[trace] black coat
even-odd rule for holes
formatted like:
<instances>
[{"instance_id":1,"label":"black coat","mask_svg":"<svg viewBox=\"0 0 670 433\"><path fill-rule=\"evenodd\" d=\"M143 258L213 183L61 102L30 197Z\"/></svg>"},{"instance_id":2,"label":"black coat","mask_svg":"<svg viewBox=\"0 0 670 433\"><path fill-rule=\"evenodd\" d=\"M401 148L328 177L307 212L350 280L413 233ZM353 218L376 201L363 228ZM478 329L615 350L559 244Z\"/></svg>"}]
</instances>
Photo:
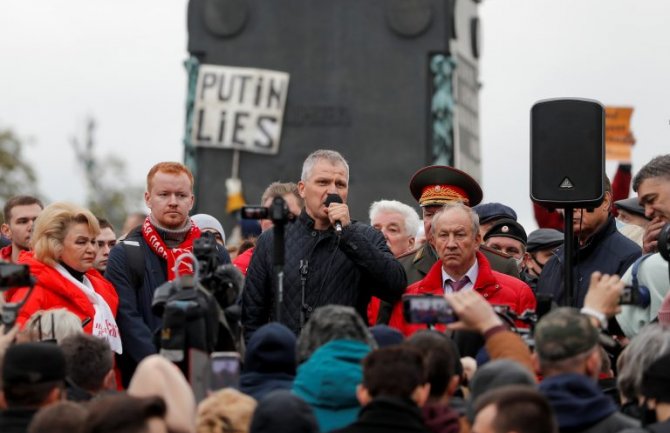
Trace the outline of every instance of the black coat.
<instances>
[{"instance_id":1,"label":"black coat","mask_svg":"<svg viewBox=\"0 0 670 433\"><path fill-rule=\"evenodd\" d=\"M606 224L597 231L585 244L574 252L573 271L573 286L574 296L572 305L567 305L567 298L564 292L564 251L562 246L557 250L556 255L547 262L541 273L537 286L537 293L551 295L556 303L561 306L569 306L581 308L590 282L590 276L595 271L599 271L605 274L614 274L622 276L628 268L641 254L641 248L635 243L617 231L614 219L610 216Z\"/></svg>"},{"instance_id":2,"label":"black coat","mask_svg":"<svg viewBox=\"0 0 670 433\"><path fill-rule=\"evenodd\" d=\"M8 409L4 411L0 411L0 432L5 433L26 433L29 425L33 417L37 411L37 409Z\"/></svg>"},{"instance_id":3,"label":"black coat","mask_svg":"<svg viewBox=\"0 0 670 433\"><path fill-rule=\"evenodd\" d=\"M157 352L157 348L154 343L154 336L162 325L161 317L156 316L152 310L152 306L155 289L167 281L167 262L162 258L156 255L144 239L141 232L141 226L131 231L125 239L117 244L110 252L105 276L114 286L119 297L119 305L116 318L123 345L123 354L116 358L123 377L124 384L126 387L138 363L146 357ZM128 255L126 248L134 248L139 249L138 257L142 258L143 263L130 264L133 257ZM221 264L231 263L230 257L225 249L217 247L217 253ZM144 269L143 275L138 279L133 270L136 266Z\"/></svg>"},{"instance_id":4,"label":"black coat","mask_svg":"<svg viewBox=\"0 0 670 433\"><path fill-rule=\"evenodd\" d=\"M402 266L392 255L381 232L365 224L354 222L344 228L339 238L332 228L322 231L314 229L314 221L303 211L296 220L286 226L285 239L284 293L280 321L297 334L315 308L330 304L346 305L354 307L366 322L367 306L372 295L394 303L401 295L408 283ZM262 325L276 319L275 295L277 284L273 267L273 230L267 230L259 238L247 273L242 303L242 320L246 340ZM304 279L304 291L300 263L307 264Z\"/></svg>"},{"instance_id":5,"label":"black coat","mask_svg":"<svg viewBox=\"0 0 670 433\"><path fill-rule=\"evenodd\" d=\"M358 418L355 422L344 428L335 430L331 433L391 433L395 432L412 433L431 433L429 429L425 426L420 409L411 400L389 397L378 397L361 409Z\"/></svg>"}]
</instances>

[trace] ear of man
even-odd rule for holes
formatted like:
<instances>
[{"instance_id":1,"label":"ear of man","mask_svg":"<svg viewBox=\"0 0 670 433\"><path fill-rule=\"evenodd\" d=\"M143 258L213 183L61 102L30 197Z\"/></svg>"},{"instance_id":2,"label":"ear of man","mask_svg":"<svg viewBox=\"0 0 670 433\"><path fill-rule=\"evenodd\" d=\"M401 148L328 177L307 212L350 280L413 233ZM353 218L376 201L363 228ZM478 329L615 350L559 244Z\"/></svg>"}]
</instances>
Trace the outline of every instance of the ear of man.
<instances>
[{"instance_id":1,"label":"ear of man","mask_svg":"<svg viewBox=\"0 0 670 433\"><path fill-rule=\"evenodd\" d=\"M413 392L411 397L414 402L420 407L421 407L425 404L429 397L430 391L430 383L425 383L425 384L417 386Z\"/></svg>"},{"instance_id":2,"label":"ear of man","mask_svg":"<svg viewBox=\"0 0 670 433\"><path fill-rule=\"evenodd\" d=\"M356 396L361 406L366 406L372 399L367 388L362 384L358 384L356 390Z\"/></svg>"}]
</instances>

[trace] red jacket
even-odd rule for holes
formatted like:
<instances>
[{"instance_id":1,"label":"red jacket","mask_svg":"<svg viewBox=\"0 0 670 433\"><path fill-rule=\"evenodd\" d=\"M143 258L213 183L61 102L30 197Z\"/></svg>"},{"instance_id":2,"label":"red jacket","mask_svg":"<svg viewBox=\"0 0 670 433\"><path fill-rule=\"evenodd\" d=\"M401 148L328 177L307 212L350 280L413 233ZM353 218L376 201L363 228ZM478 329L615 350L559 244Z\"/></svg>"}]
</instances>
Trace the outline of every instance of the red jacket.
<instances>
[{"instance_id":1,"label":"red jacket","mask_svg":"<svg viewBox=\"0 0 670 433\"><path fill-rule=\"evenodd\" d=\"M28 264L32 275L37 278L37 282L31 295L21 309L17 318L17 322L22 328L35 311L58 308L65 308L78 316L82 321L87 318L94 319L95 311L93 306L83 291L63 276L54 268L35 259L32 252L22 252L19 258L19 263ZM112 284L101 276L101 274L93 269L87 272L86 275L96 292L102 296L109 306L112 312L116 316L118 305L118 297ZM16 291L8 301L12 302L19 302L24 298L29 289L25 287ZM93 319L84 328L85 332L91 334L93 325Z\"/></svg>"},{"instance_id":2,"label":"red jacket","mask_svg":"<svg viewBox=\"0 0 670 433\"><path fill-rule=\"evenodd\" d=\"M12 252L12 245L10 244L0 249L0 260L6 261L7 262L11 262Z\"/></svg>"},{"instance_id":3,"label":"red jacket","mask_svg":"<svg viewBox=\"0 0 670 433\"><path fill-rule=\"evenodd\" d=\"M255 248L252 247L246 250L241 254L240 254L232 261L233 265L237 267L241 271L244 276L246 276L248 267L249 267L253 253Z\"/></svg>"},{"instance_id":4,"label":"red jacket","mask_svg":"<svg viewBox=\"0 0 670 433\"><path fill-rule=\"evenodd\" d=\"M483 254L477 251L476 255L479 267L474 289L488 300L491 305L507 305L515 313L520 314L527 310L535 310L536 304L535 296L529 286L518 279L492 270L488 261ZM409 286L404 294L429 294L442 296L444 292L442 278L442 261L437 261L431 268L425 278ZM409 324L405 322L402 312L402 301L396 303L390 319L389 326L396 328L406 336L410 335L419 330L426 329L425 325L417 324ZM436 329L445 330L444 325L436 325Z\"/></svg>"}]
</instances>

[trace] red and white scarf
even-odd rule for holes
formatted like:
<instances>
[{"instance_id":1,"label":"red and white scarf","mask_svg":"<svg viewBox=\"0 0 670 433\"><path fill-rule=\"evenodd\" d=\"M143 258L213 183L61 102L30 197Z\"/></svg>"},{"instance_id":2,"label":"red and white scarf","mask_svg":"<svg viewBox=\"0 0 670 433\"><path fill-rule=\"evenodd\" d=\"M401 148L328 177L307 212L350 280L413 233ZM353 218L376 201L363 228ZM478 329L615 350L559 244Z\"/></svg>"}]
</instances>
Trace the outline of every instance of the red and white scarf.
<instances>
[{"instance_id":1,"label":"red and white scarf","mask_svg":"<svg viewBox=\"0 0 670 433\"><path fill-rule=\"evenodd\" d=\"M191 221L191 227L184 241L178 247L172 248L167 247L167 246L157 231L156 227L151 222L148 216L143 224L142 231L143 237L146 242L155 253L167 261L168 273L168 281L173 280L176 276L174 268L176 260L183 254L188 252L193 253L193 240L199 238L201 233L198 227ZM179 276L194 274L194 264L191 258L185 258L180 263L178 273Z\"/></svg>"}]
</instances>

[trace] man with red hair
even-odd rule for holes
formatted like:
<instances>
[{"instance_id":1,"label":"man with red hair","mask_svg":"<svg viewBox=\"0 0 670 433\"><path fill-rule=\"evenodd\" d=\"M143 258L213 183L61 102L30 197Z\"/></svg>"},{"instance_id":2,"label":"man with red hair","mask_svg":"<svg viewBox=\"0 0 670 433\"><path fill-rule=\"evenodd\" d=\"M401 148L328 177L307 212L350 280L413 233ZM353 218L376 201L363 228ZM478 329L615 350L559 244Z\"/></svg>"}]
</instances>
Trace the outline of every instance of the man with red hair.
<instances>
[{"instance_id":1,"label":"man with red hair","mask_svg":"<svg viewBox=\"0 0 670 433\"><path fill-rule=\"evenodd\" d=\"M151 307L155 289L166 281L172 280L178 275L193 274L193 264L190 259L182 260L177 271L174 266L180 255L193 251L193 241L200 237L200 230L188 216L194 204L193 175L187 167L178 162L161 162L152 167L147 176L147 187L144 199L150 213L142 225L132 230L124 240L112 249L109 256L105 276L116 288L120 302L117 320L123 344L123 358L120 363L124 380L128 380L140 360L158 351L153 342L153 335L161 326L161 318L153 314ZM219 251L221 263L230 263L230 258L222 247ZM138 259L143 262L143 272L138 272Z\"/></svg>"}]
</instances>

